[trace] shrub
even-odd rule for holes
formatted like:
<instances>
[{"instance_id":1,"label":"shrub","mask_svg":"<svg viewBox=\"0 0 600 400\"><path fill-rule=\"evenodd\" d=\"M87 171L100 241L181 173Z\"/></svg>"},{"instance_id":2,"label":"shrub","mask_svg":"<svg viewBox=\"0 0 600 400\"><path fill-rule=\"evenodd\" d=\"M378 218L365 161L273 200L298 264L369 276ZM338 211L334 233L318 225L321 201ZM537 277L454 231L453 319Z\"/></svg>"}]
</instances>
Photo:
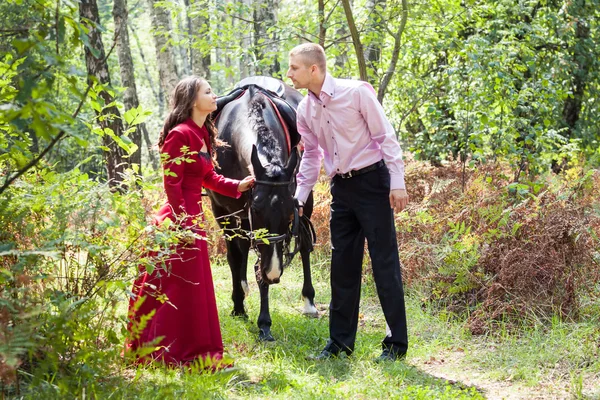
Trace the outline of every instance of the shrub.
<instances>
[{"instance_id":1,"label":"shrub","mask_svg":"<svg viewBox=\"0 0 600 400\"><path fill-rule=\"evenodd\" d=\"M563 176L547 175L535 182L510 184L508 170L501 165L487 166L469 172L464 191L460 184L462 172L457 164L436 168L420 163L407 167L407 185L412 196L409 212L398 215L397 222L400 247L407 284L423 289L425 298L467 318L472 333L484 333L491 326L490 321L520 321L530 313L545 317L558 313L562 317L576 318L578 313L578 299L591 293L600 277L597 271L598 236L600 223L596 200L599 194L600 174L592 171L585 173L581 167L574 167Z\"/></svg>"}]
</instances>

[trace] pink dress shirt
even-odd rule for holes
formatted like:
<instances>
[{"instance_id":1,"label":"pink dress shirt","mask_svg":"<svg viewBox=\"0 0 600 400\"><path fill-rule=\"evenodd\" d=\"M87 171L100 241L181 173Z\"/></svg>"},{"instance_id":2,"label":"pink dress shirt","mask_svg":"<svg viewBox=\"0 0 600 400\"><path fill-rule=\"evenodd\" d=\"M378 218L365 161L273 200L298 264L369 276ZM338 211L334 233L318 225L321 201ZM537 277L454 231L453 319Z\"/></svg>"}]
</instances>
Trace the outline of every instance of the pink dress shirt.
<instances>
[{"instance_id":1,"label":"pink dress shirt","mask_svg":"<svg viewBox=\"0 0 600 400\"><path fill-rule=\"evenodd\" d=\"M297 112L297 128L304 142L304 153L297 177L298 184L295 197L304 203L318 178L322 158L324 158L325 173L330 177L366 167L383 159L389 169L391 178L390 189L405 189L404 174L404 164L402 160L402 152L392 127L386 117L373 88L368 82L344 79L335 79L327 73L318 99L311 91L299 104Z\"/></svg>"}]
</instances>

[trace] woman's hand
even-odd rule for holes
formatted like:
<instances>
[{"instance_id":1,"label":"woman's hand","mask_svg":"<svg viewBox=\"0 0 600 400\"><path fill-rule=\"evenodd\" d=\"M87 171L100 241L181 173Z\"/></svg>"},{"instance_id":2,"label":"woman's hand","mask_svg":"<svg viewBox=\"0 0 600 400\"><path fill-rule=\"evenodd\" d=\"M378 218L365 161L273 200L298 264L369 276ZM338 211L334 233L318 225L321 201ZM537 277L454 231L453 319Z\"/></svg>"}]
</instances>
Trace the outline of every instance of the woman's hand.
<instances>
[{"instance_id":1,"label":"woman's hand","mask_svg":"<svg viewBox=\"0 0 600 400\"><path fill-rule=\"evenodd\" d=\"M255 178L252 176L247 176L241 181L240 182L237 189L240 192L244 192L248 190L252 187L254 186Z\"/></svg>"}]
</instances>

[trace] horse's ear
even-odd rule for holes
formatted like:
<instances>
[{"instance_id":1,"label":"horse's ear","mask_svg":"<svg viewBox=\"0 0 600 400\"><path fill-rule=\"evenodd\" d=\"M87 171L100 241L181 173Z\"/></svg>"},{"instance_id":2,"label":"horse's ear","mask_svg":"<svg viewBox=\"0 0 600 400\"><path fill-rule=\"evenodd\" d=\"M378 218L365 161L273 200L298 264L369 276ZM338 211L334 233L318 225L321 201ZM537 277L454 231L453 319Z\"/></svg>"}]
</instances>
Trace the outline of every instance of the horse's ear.
<instances>
[{"instance_id":1,"label":"horse's ear","mask_svg":"<svg viewBox=\"0 0 600 400\"><path fill-rule=\"evenodd\" d=\"M259 159L256 145L253 144L252 147L251 158L251 162L253 167L255 178L259 178L263 177L266 171Z\"/></svg>"},{"instance_id":2,"label":"horse's ear","mask_svg":"<svg viewBox=\"0 0 600 400\"><path fill-rule=\"evenodd\" d=\"M299 153L297 147L294 147L285 167L286 172L286 176L291 178L291 177L295 175L297 166L298 166L299 157Z\"/></svg>"}]
</instances>

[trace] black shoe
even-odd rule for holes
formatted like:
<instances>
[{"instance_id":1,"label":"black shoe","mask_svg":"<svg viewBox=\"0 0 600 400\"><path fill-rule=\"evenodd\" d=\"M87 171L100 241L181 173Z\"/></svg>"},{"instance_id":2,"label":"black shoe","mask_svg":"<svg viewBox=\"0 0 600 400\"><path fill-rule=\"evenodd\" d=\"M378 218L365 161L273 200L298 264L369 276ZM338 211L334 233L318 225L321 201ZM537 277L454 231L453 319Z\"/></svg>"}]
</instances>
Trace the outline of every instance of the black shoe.
<instances>
[{"instance_id":1,"label":"black shoe","mask_svg":"<svg viewBox=\"0 0 600 400\"><path fill-rule=\"evenodd\" d=\"M328 350L324 349L325 350L322 350L320 354L316 355L311 355L307 357L308 360L315 361L323 361L332 359L336 358L341 355L340 354L339 352L332 352Z\"/></svg>"},{"instance_id":2,"label":"black shoe","mask_svg":"<svg viewBox=\"0 0 600 400\"><path fill-rule=\"evenodd\" d=\"M338 347L334 345L332 347L331 343L327 343L329 344L321 351L321 353L315 356L313 355L308 356L307 359L313 361L322 361L329 360L335 358L343 358L346 356L350 356L351 352L344 350L339 349Z\"/></svg>"},{"instance_id":3,"label":"black shoe","mask_svg":"<svg viewBox=\"0 0 600 400\"><path fill-rule=\"evenodd\" d=\"M382 352L380 356L375 359L375 362L379 363L384 362L390 361L393 362L397 360L401 360L405 359L406 355L406 353L400 353L400 352L385 348Z\"/></svg>"}]
</instances>

